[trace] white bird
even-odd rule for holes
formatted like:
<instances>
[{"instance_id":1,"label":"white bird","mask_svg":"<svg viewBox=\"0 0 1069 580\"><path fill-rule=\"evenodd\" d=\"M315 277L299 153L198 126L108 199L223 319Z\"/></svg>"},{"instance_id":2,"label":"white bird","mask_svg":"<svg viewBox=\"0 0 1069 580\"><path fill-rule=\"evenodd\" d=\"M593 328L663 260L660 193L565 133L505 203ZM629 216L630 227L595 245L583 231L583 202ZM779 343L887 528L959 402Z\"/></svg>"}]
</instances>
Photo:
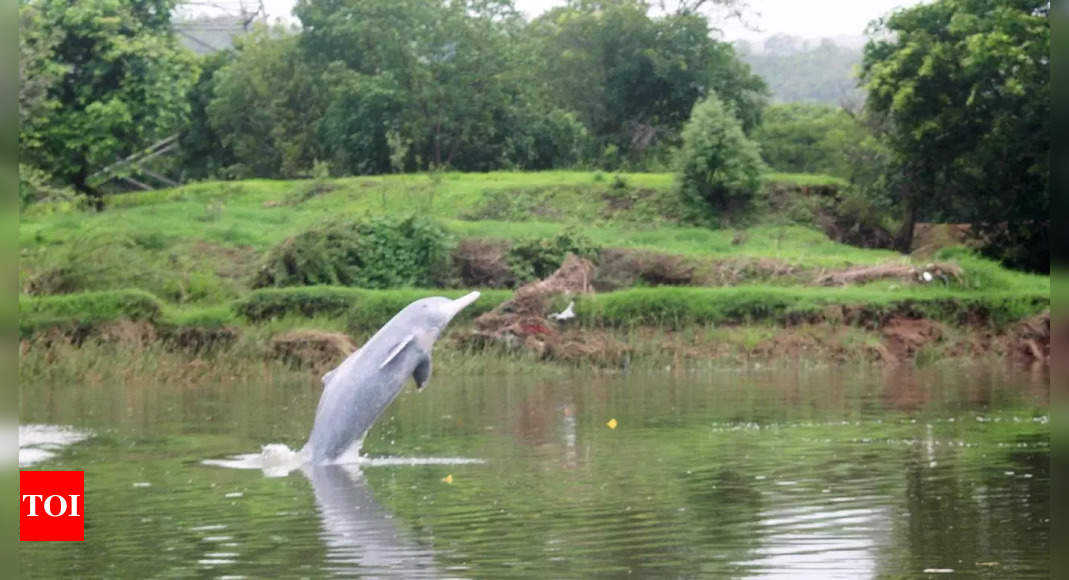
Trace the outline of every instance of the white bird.
<instances>
[{"instance_id":1,"label":"white bird","mask_svg":"<svg viewBox=\"0 0 1069 580\"><path fill-rule=\"evenodd\" d=\"M922 272L922 277L923 281L927 283L932 281L933 277L931 273L927 271Z\"/></svg>"},{"instance_id":2,"label":"white bird","mask_svg":"<svg viewBox=\"0 0 1069 580\"><path fill-rule=\"evenodd\" d=\"M562 311L558 313L553 313L548 316L548 318L559 321L567 320L575 317L574 309L574 301L570 301L566 308Z\"/></svg>"}]
</instances>

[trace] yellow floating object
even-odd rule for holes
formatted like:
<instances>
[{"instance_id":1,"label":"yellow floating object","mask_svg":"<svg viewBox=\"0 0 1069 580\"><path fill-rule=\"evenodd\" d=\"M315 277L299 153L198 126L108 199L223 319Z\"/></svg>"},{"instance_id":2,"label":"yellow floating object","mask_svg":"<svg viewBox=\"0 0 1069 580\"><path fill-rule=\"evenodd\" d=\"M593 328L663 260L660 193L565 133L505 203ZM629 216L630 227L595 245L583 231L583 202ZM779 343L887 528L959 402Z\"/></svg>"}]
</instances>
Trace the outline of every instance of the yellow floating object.
<instances>
[{"instance_id":1,"label":"yellow floating object","mask_svg":"<svg viewBox=\"0 0 1069 580\"><path fill-rule=\"evenodd\" d=\"M617 421L614 417L613 419L611 419L606 423L609 428L614 430L617 426Z\"/></svg>"},{"instance_id":2,"label":"yellow floating object","mask_svg":"<svg viewBox=\"0 0 1069 580\"><path fill-rule=\"evenodd\" d=\"M442 481L448 484L452 484L453 482L453 476L450 474L448 475L442 479Z\"/></svg>"}]
</instances>

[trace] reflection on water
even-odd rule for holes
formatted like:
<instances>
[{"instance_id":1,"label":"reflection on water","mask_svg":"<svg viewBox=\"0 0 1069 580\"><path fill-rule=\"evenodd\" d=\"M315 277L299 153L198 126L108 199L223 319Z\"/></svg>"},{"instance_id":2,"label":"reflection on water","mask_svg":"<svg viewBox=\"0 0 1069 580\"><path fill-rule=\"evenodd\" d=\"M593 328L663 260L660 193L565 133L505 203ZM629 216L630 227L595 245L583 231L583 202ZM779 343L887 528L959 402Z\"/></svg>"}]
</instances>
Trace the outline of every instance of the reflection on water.
<instances>
[{"instance_id":1,"label":"reflection on water","mask_svg":"<svg viewBox=\"0 0 1069 580\"><path fill-rule=\"evenodd\" d=\"M40 467L86 470L86 541L81 544L21 544L23 568L31 576L207 576L526 577L655 576L850 578L954 573L995 578L1049 577L1049 390L1044 378L998 370L957 368L922 372L841 371L690 375L442 378L422 393L405 392L364 439L364 456L353 465L309 468L264 477L263 454L234 455L273 442L299 448L307 434L318 394L315 376L302 385L203 385L191 392L148 384L134 394L122 388L30 385L24 389L22 419L42 424L67 425L90 438L64 442Z\"/></svg>"},{"instance_id":2,"label":"reflection on water","mask_svg":"<svg viewBox=\"0 0 1069 580\"><path fill-rule=\"evenodd\" d=\"M322 521L324 542L327 547L327 570L342 573L370 574L377 577L385 573L406 578L434 578L441 575L435 568L434 551L428 546L421 546L406 531L399 528L393 516L376 503L360 472L340 465L306 466L302 471L313 485L318 511Z\"/></svg>"}]
</instances>

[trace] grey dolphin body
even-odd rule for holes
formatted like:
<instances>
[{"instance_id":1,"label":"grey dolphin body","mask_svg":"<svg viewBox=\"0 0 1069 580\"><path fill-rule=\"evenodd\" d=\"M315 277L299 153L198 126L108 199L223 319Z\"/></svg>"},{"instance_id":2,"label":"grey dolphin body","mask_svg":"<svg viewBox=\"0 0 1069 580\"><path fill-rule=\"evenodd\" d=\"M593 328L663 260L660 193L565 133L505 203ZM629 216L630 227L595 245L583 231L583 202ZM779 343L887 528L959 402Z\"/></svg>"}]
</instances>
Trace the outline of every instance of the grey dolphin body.
<instances>
[{"instance_id":1,"label":"grey dolphin body","mask_svg":"<svg viewBox=\"0 0 1069 580\"><path fill-rule=\"evenodd\" d=\"M302 451L308 461L317 464L329 463L345 451L366 432L377 418L400 392L409 376L415 380L418 388L422 388L430 376L432 347L446 325L461 310L479 297L479 292L473 292L455 300L439 297L418 300L405 307L359 349L323 377L324 389L318 404L314 425L307 443Z\"/></svg>"}]
</instances>

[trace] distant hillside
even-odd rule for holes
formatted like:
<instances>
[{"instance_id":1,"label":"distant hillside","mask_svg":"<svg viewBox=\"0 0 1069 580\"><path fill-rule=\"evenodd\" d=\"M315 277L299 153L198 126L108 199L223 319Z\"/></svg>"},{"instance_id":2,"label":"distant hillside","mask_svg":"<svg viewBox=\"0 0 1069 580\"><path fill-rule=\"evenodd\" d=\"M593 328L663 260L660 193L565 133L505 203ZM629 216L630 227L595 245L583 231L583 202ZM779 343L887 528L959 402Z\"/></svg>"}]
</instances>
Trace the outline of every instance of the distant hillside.
<instances>
[{"instance_id":1,"label":"distant hillside","mask_svg":"<svg viewBox=\"0 0 1069 580\"><path fill-rule=\"evenodd\" d=\"M759 43L744 41L735 42L739 57L751 66L754 72L763 77L770 87L774 101L783 103L806 102L816 102L837 105L847 102L858 103L863 100L863 92L857 88L856 69L860 64L864 39L860 37L844 37L816 40L784 35L774 35Z\"/></svg>"}]
</instances>

